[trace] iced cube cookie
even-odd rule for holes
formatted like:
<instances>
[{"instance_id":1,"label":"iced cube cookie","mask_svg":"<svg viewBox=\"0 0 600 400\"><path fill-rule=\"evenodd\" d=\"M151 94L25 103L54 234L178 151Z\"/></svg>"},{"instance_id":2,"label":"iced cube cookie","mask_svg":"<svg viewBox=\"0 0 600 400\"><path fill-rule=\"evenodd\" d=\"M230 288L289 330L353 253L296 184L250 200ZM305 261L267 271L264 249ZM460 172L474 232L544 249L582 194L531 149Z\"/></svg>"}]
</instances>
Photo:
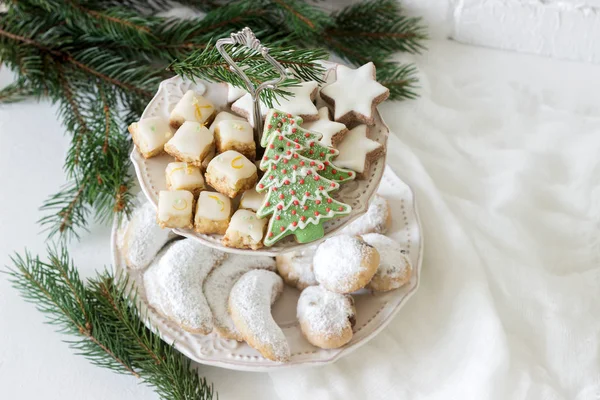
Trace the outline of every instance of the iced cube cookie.
<instances>
[{"instance_id":1,"label":"iced cube cookie","mask_svg":"<svg viewBox=\"0 0 600 400\"><path fill-rule=\"evenodd\" d=\"M224 237L222 241L225 246L230 247L244 249L251 249L255 250L264 246L262 242L268 219L259 219L254 212L247 210L237 210L232 217Z\"/></svg>"},{"instance_id":2,"label":"iced cube cookie","mask_svg":"<svg viewBox=\"0 0 600 400\"><path fill-rule=\"evenodd\" d=\"M243 191L248 190L254 187L258 178L256 165L239 152L232 150L228 150L212 159L208 166L206 174L206 179L207 183L221 193L233 198Z\"/></svg>"},{"instance_id":3,"label":"iced cube cookie","mask_svg":"<svg viewBox=\"0 0 600 400\"><path fill-rule=\"evenodd\" d=\"M131 124L128 128L134 143L144 158L149 158L163 153L164 145L173 137L173 133L166 120L159 117L150 117Z\"/></svg>"},{"instance_id":4,"label":"iced cube cookie","mask_svg":"<svg viewBox=\"0 0 600 400\"><path fill-rule=\"evenodd\" d=\"M172 138L165 144L164 148L166 152L180 161L187 162L197 166L202 166L202 162L210 153L214 146L214 140L213 135L208 129L197 122L186 121L180 127Z\"/></svg>"},{"instance_id":5,"label":"iced cube cookie","mask_svg":"<svg viewBox=\"0 0 600 400\"><path fill-rule=\"evenodd\" d=\"M256 212L261 206L264 200L266 193L258 193L254 188L249 190L245 191L242 195L240 202L239 209L245 209L250 210Z\"/></svg>"},{"instance_id":6,"label":"iced cube cookie","mask_svg":"<svg viewBox=\"0 0 600 400\"><path fill-rule=\"evenodd\" d=\"M157 221L161 228L192 228L192 210L194 198L193 194L191 192L183 190L178 190L176 191L160 191L159 195L157 217Z\"/></svg>"},{"instance_id":7,"label":"iced cube cookie","mask_svg":"<svg viewBox=\"0 0 600 400\"><path fill-rule=\"evenodd\" d=\"M196 232L207 234L224 234L227 229L231 215L231 202L228 197L216 192L202 191L198 198L194 223L194 228Z\"/></svg>"},{"instance_id":8,"label":"iced cube cookie","mask_svg":"<svg viewBox=\"0 0 600 400\"><path fill-rule=\"evenodd\" d=\"M245 156L250 160L254 160L256 156L256 145L254 140L253 129L251 125L246 121L224 120L218 123L214 130L214 132L216 147L218 154L229 150L233 150L237 151Z\"/></svg>"},{"instance_id":9,"label":"iced cube cookie","mask_svg":"<svg viewBox=\"0 0 600 400\"><path fill-rule=\"evenodd\" d=\"M165 172L166 174L166 182L168 190L186 190L192 192L195 196L199 194L200 191L205 189L205 183L199 168L190 164L183 162L173 162L168 164Z\"/></svg>"},{"instance_id":10,"label":"iced cube cookie","mask_svg":"<svg viewBox=\"0 0 600 400\"><path fill-rule=\"evenodd\" d=\"M202 96L195 94L192 90L188 90L176 105L170 115L169 123L174 129L178 129L185 121L191 121L203 124L207 123L213 116L215 111L214 105Z\"/></svg>"},{"instance_id":11,"label":"iced cube cookie","mask_svg":"<svg viewBox=\"0 0 600 400\"><path fill-rule=\"evenodd\" d=\"M245 119L241 117L225 111L220 111L216 116L209 128L210 131L213 132L218 124L222 121L229 120L242 121L246 121Z\"/></svg>"}]
</instances>

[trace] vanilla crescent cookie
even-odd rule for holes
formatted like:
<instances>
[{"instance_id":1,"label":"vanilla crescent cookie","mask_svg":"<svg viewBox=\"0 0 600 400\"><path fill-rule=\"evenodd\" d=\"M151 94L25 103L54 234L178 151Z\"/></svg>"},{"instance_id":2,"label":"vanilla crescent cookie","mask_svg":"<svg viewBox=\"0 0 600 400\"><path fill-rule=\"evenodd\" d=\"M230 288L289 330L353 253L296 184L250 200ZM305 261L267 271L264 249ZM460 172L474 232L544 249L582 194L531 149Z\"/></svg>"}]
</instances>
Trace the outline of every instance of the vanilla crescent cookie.
<instances>
[{"instance_id":1,"label":"vanilla crescent cookie","mask_svg":"<svg viewBox=\"0 0 600 400\"><path fill-rule=\"evenodd\" d=\"M284 279L285 283L300 290L302 290L310 286L318 285L313 270L313 258L317 248L317 246L312 245L299 250L283 253L276 256L277 269L280 276Z\"/></svg>"},{"instance_id":2,"label":"vanilla crescent cookie","mask_svg":"<svg viewBox=\"0 0 600 400\"><path fill-rule=\"evenodd\" d=\"M341 234L352 235L360 235L368 233L376 233L385 234L390 229L392 222L391 211L389 203L385 198L378 194L376 194L370 202L367 212L349 224L340 231Z\"/></svg>"},{"instance_id":3,"label":"vanilla crescent cookie","mask_svg":"<svg viewBox=\"0 0 600 400\"><path fill-rule=\"evenodd\" d=\"M205 279L210 272L224 257L224 253L202 245L193 239L182 239L174 242L165 248L159 255L144 274L144 283L149 304L162 315L172 320L185 330L194 333L209 334L213 329L213 322L211 310L203 293L203 284Z\"/></svg>"},{"instance_id":4,"label":"vanilla crescent cookie","mask_svg":"<svg viewBox=\"0 0 600 400\"><path fill-rule=\"evenodd\" d=\"M410 281L412 270L412 266L408 258L402 251L401 246L392 239L380 234L374 233L362 235L363 240L377 249L380 255L380 264L375 274L367 286L367 288L376 291L387 291L399 288Z\"/></svg>"},{"instance_id":5,"label":"vanilla crescent cookie","mask_svg":"<svg viewBox=\"0 0 600 400\"><path fill-rule=\"evenodd\" d=\"M252 347L260 352L262 356L270 360L282 362L288 361L290 356L290 348L284 333L274 320L271 313L271 306L283 291L283 281L276 273L264 270L256 270L245 273L234 285L229 296L229 309L234 325L246 342Z\"/></svg>"},{"instance_id":6,"label":"vanilla crescent cookie","mask_svg":"<svg viewBox=\"0 0 600 400\"><path fill-rule=\"evenodd\" d=\"M317 249L313 262L313 267L316 280L327 289L334 292L343 294L353 292L365 287L370 281L376 272L380 261L379 253L375 248L356 236L340 235L325 240Z\"/></svg>"},{"instance_id":7,"label":"vanilla crescent cookie","mask_svg":"<svg viewBox=\"0 0 600 400\"><path fill-rule=\"evenodd\" d=\"M126 226L119 246L123 257L127 266L132 269L142 269L147 267L152 261L163 246L173 237L170 230L161 228L156 221L156 212L152 204L147 201L143 201L145 202L134 210Z\"/></svg>"},{"instance_id":8,"label":"vanilla crescent cookie","mask_svg":"<svg viewBox=\"0 0 600 400\"><path fill-rule=\"evenodd\" d=\"M320 92L321 98L326 102L334 106L334 120L349 125L357 122L369 125L375 125L374 115L376 106L389 97L389 91L387 88L376 81L376 73L375 66L371 61L356 69L352 69L340 64L336 66L336 81L322 88Z\"/></svg>"},{"instance_id":9,"label":"vanilla crescent cookie","mask_svg":"<svg viewBox=\"0 0 600 400\"><path fill-rule=\"evenodd\" d=\"M338 348L346 344L352 339L353 333L352 329L356 322L354 302L351 296L332 292L321 286L311 286L302 291L297 304L297 317L299 321L302 332L308 341L315 346L326 349Z\"/></svg>"},{"instance_id":10,"label":"vanilla crescent cookie","mask_svg":"<svg viewBox=\"0 0 600 400\"><path fill-rule=\"evenodd\" d=\"M250 256L235 254L230 254L227 259L218 266L209 274L204 283L204 292L208 303L212 312L214 325L214 330L222 337L239 341L244 340L234 325L228 310L228 300L232 288L239 278L247 272L256 269L262 269L271 271L275 271L275 262L271 257L257 256Z\"/></svg>"}]
</instances>

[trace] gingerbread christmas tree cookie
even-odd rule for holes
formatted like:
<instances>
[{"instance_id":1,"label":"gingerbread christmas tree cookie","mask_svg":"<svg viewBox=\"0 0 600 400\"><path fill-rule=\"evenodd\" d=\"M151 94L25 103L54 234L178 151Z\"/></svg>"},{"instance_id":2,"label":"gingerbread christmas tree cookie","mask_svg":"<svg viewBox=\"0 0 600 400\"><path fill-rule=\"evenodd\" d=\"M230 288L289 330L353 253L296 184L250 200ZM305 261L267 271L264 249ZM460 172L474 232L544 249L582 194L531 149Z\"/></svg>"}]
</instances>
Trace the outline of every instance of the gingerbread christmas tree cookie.
<instances>
[{"instance_id":1,"label":"gingerbread christmas tree cookie","mask_svg":"<svg viewBox=\"0 0 600 400\"><path fill-rule=\"evenodd\" d=\"M356 69L352 69L342 65L336 66L336 79L333 83L322 88L320 92L321 98L328 103L334 106L334 120L348 125L357 122L371 125L375 125L374 115L375 107L389 97L389 90L375 80L376 72L374 63L370 62Z\"/></svg>"}]
</instances>

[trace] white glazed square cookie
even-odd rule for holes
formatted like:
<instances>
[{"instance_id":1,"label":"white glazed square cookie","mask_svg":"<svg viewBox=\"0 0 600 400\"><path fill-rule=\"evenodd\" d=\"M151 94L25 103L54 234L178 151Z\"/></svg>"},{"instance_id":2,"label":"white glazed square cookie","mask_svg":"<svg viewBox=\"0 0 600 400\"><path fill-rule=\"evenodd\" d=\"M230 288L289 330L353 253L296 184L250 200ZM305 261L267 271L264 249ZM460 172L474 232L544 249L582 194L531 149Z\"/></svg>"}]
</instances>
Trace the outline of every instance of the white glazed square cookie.
<instances>
[{"instance_id":1,"label":"white glazed square cookie","mask_svg":"<svg viewBox=\"0 0 600 400\"><path fill-rule=\"evenodd\" d=\"M199 167L183 162L173 162L168 164L165 172L166 174L166 182L168 190L186 190L192 192L194 196L198 195L200 191L206 188L203 176Z\"/></svg>"},{"instance_id":2,"label":"white glazed square cookie","mask_svg":"<svg viewBox=\"0 0 600 400\"><path fill-rule=\"evenodd\" d=\"M216 147L218 154L230 150L235 150L247 157L250 160L254 160L256 156L256 145L254 139L253 127L247 121L224 120L218 123L214 130L214 134Z\"/></svg>"},{"instance_id":3,"label":"white glazed square cookie","mask_svg":"<svg viewBox=\"0 0 600 400\"><path fill-rule=\"evenodd\" d=\"M195 94L192 90L188 90L172 110L170 116L169 123L174 129L178 129L185 121L191 121L203 124L210 121L216 111L213 104L202 96Z\"/></svg>"},{"instance_id":4,"label":"white glazed square cookie","mask_svg":"<svg viewBox=\"0 0 600 400\"><path fill-rule=\"evenodd\" d=\"M240 209L245 209L250 210L255 212L261 207L265 197L267 193L258 193L255 189L251 189L246 191L242 195L241 200L239 206Z\"/></svg>"},{"instance_id":5,"label":"white glazed square cookie","mask_svg":"<svg viewBox=\"0 0 600 400\"><path fill-rule=\"evenodd\" d=\"M213 135L208 129L197 122L185 121L176 132L174 136L165 144L164 148L166 152L180 161L187 162L200 167L205 157L209 155L214 145L214 139Z\"/></svg>"},{"instance_id":6,"label":"white glazed square cookie","mask_svg":"<svg viewBox=\"0 0 600 400\"><path fill-rule=\"evenodd\" d=\"M205 178L207 183L219 192L232 198L236 197L239 193L254 187L258 178L256 165L239 152L232 150L228 150L212 159L208 166Z\"/></svg>"},{"instance_id":7,"label":"white glazed square cookie","mask_svg":"<svg viewBox=\"0 0 600 400\"><path fill-rule=\"evenodd\" d=\"M173 133L166 120L160 117L150 117L131 124L128 129L132 136L133 141L144 158L149 158L162 153L166 142L173 137Z\"/></svg>"},{"instance_id":8,"label":"white glazed square cookie","mask_svg":"<svg viewBox=\"0 0 600 400\"><path fill-rule=\"evenodd\" d=\"M195 231L206 234L224 234L228 227L231 215L231 200L226 196L217 192L201 191L196 206L196 213L194 223Z\"/></svg>"},{"instance_id":9,"label":"white glazed square cookie","mask_svg":"<svg viewBox=\"0 0 600 400\"><path fill-rule=\"evenodd\" d=\"M213 133L218 123L225 120L246 121L245 119L241 117L225 111L220 111L216 116L209 128L209 129Z\"/></svg>"},{"instance_id":10,"label":"white glazed square cookie","mask_svg":"<svg viewBox=\"0 0 600 400\"><path fill-rule=\"evenodd\" d=\"M178 190L176 191L160 191L159 196L157 216L157 221L161 228L192 228L192 214L194 197L191 192L183 190Z\"/></svg>"},{"instance_id":11,"label":"white glazed square cookie","mask_svg":"<svg viewBox=\"0 0 600 400\"><path fill-rule=\"evenodd\" d=\"M225 246L230 247L244 249L251 249L255 250L263 247L262 241L267 225L268 219L264 219L258 218L254 212L247 210L237 210L232 217L222 242Z\"/></svg>"}]
</instances>

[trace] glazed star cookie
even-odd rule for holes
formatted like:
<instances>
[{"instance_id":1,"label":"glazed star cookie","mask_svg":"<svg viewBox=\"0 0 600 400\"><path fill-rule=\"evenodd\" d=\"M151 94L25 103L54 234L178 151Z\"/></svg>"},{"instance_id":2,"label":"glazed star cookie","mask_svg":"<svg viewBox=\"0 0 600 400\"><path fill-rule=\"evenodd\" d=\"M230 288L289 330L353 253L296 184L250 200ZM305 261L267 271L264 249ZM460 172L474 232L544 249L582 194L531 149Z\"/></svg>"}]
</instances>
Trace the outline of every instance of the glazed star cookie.
<instances>
[{"instance_id":1,"label":"glazed star cookie","mask_svg":"<svg viewBox=\"0 0 600 400\"><path fill-rule=\"evenodd\" d=\"M370 202L367 212L352 222L341 230L340 233L353 236L358 235L362 235L368 233L374 233L385 234L390 229L392 222L391 211L389 203L383 196L376 194Z\"/></svg>"},{"instance_id":2,"label":"glazed star cookie","mask_svg":"<svg viewBox=\"0 0 600 400\"><path fill-rule=\"evenodd\" d=\"M157 216L157 222L161 228L182 228L186 229L192 227L192 217L194 197L191 192L184 190L177 190L175 191L160 191L159 194Z\"/></svg>"},{"instance_id":3,"label":"glazed star cookie","mask_svg":"<svg viewBox=\"0 0 600 400\"><path fill-rule=\"evenodd\" d=\"M389 97L389 90L385 87L376 81L376 73L374 64L370 62L356 69L352 69L340 64L336 66L336 79L333 83L322 88L320 92L321 99L334 106L334 120L349 125L357 122L369 125L375 125L374 115L376 106Z\"/></svg>"},{"instance_id":4,"label":"glazed star cookie","mask_svg":"<svg viewBox=\"0 0 600 400\"><path fill-rule=\"evenodd\" d=\"M229 309L234 326L249 345L260 352L263 357L273 361L284 362L289 360L290 354L290 348L284 333L274 320L271 313L271 306L283 291L283 281L276 273L264 270L253 270L245 274L234 284L229 297Z\"/></svg>"},{"instance_id":5,"label":"glazed star cookie","mask_svg":"<svg viewBox=\"0 0 600 400\"><path fill-rule=\"evenodd\" d=\"M328 239L320 244L315 254L313 266L316 280L327 289L334 292L345 294L354 292L366 286L375 274L379 265L380 257L376 249L358 237L343 235L339 235Z\"/></svg>"},{"instance_id":6,"label":"glazed star cookie","mask_svg":"<svg viewBox=\"0 0 600 400\"><path fill-rule=\"evenodd\" d=\"M229 83L227 83L228 94L227 95L227 102L230 103L234 102L247 93L247 91L239 87L233 85Z\"/></svg>"},{"instance_id":7,"label":"glazed star cookie","mask_svg":"<svg viewBox=\"0 0 600 400\"><path fill-rule=\"evenodd\" d=\"M254 187L258 178L257 171L255 164L239 152L232 150L228 150L212 159L208 166L205 177L208 184L221 193L233 198L243 191L248 190Z\"/></svg>"},{"instance_id":8,"label":"glazed star cookie","mask_svg":"<svg viewBox=\"0 0 600 400\"><path fill-rule=\"evenodd\" d=\"M172 138L173 133L166 120L160 117L150 117L131 124L128 128L134 143L144 158L150 158L162 153L164 149L164 145Z\"/></svg>"},{"instance_id":9,"label":"glazed star cookie","mask_svg":"<svg viewBox=\"0 0 600 400\"><path fill-rule=\"evenodd\" d=\"M220 193L206 191L202 191L199 195L196 207L196 213L194 219L194 228L196 232L207 234L224 234L229 224L232 209L230 199L226 196Z\"/></svg>"},{"instance_id":10,"label":"glazed star cookie","mask_svg":"<svg viewBox=\"0 0 600 400\"><path fill-rule=\"evenodd\" d=\"M180 161L187 162L197 166L201 167L203 161L210 153L214 146L214 139L213 135L208 129L197 122L185 121L176 132L174 136L165 144L164 148L166 152Z\"/></svg>"},{"instance_id":11,"label":"glazed star cookie","mask_svg":"<svg viewBox=\"0 0 600 400\"><path fill-rule=\"evenodd\" d=\"M313 260L317 247L318 246L311 246L298 250L276 255L276 261L278 273L284 280L287 285L294 287L300 290L302 290L310 286L318 285L313 270Z\"/></svg>"},{"instance_id":12,"label":"glazed star cookie","mask_svg":"<svg viewBox=\"0 0 600 400\"><path fill-rule=\"evenodd\" d=\"M318 120L311 122L305 122L302 127L313 132L319 133L323 135L320 141L321 144L328 147L336 147L339 142L343 139L348 130L344 124L330 120L329 110L327 107L323 107L318 110L319 118Z\"/></svg>"},{"instance_id":13,"label":"glazed star cookie","mask_svg":"<svg viewBox=\"0 0 600 400\"><path fill-rule=\"evenodd\" d=\"M380 264L374 276L366 287L374 291L387 291L399 288L410 281L412 270L412 266L409 259L403 252L400 245L392 239L378 233L362 234L362 239L367 243L376 248L380 255Z\"/></svg>"},{"instance_id":14,"label":"glazed star cookie","mask_svg":"<svg viewBox=\"0 0 600 400\"><path fill-rule=\"evenodd\" d=\"M215 111L214 105L202 96L195 94L192 90L188 90L179 101L171 112L170 114L169 123L174 129L178 129L185 121L190 121L206 125L214 115Z\"/></svg>"},{"instance_id":15,"label":"glazed star cookie","mask_svg":"<svg viewBox=\"0 0 600 400\"><path fill-rule=\"evenodd\" d=\"M168 190L186 190L191 192L195 197L203 190L205 190L205 183L200 168L184 162L173 162L168 164L165 172L166 178L166 182Z\"/></svg>"},{"instance_id":16,"label":"glazed star cookie","mask_svg":"<svg viewBox=\"0 0 600 400\"><path fill-rule=\"evenodd\" d=\"M239 278L247 272L257 269L262 269L275 272L275 262L271 257L230 254L225 261L211 272L205 281L204 286L204 292L213 316L214 330L222 337L239 341L243 341L243 338L234 325L228 310L228 302L230 293L232 288Z\"/></svg>"},{"instance_id":17,"label":"glazed star cookie","mask_svg":"<svg viewBox=\"0 0 600 400\"><path fill-rule=\"evenodd\" d=\"M385 147L379 143L368 138L368 127L365 125L359 125L348 132L342 141L338 146L339 154L335 161L336 165L356 171L358 179L364 179L368 176L371 163L385 154Z\"/></svg>"},{"instance_id":18,"label":"glazed star cookie","mask_svg":"<svg viewBox=\"0 0 600 400\"><path fill-rule=\"evenodd\" d=\"M332 292L321 286L311 286L302 291L297 304L297 316L302 332L308 341L315 346L326 349L338 348L346 344L352 339L353 333L352 329L356 322L354 302L351 296Z\"/></svg>"},{"instance_id":19,"label":"glazed star cookie","mask_svg":"<svg viewBox=\"0 0 600 400\"><path fill-rule=\"evenodd\" d=\"M235 212L230 222L222 241L223 244L228 247L256 250L264 246L262 242L267 224L267 219L258 218L254 212L240 209Z\"/></svg>"},{"instance_id":20,"label":"glazed star cookie","mask_svg":"<svg viewBox=\"0 0 600 400\"><path fill-rule=\"evenodd\" d=\"M211 332L213 328L213 320L211 311L202 290L204 281L213 268L225 257L223 253L200 244L193 239L182 239L174 242L163 250L144 274L144 283L149 304L162 315L172 320L188 332L206 334Z\"/></svg>"},{"instance_id":21,"label":"glazed star cookie","mask_svg":"<svg viewBox=\"0 0 600 400\"><path fill-rule=\"evenodd\" d=\"M311 81L309 82L301 82L298 86L288 87L284 87L285 91L292 93L293 95L286 98L280 97L273 101L273 108L277 109L290 114L297 115L308 121L317 120L319 117L317 107L313 104L318 88L317 82ZM246 94L232 104L232 111L247 118L251 125L254 126L252 109L253 106L250 94ZM263 116L267 114L269 108L261 101L261 112Z\"/></svg>"}]
</instances>

